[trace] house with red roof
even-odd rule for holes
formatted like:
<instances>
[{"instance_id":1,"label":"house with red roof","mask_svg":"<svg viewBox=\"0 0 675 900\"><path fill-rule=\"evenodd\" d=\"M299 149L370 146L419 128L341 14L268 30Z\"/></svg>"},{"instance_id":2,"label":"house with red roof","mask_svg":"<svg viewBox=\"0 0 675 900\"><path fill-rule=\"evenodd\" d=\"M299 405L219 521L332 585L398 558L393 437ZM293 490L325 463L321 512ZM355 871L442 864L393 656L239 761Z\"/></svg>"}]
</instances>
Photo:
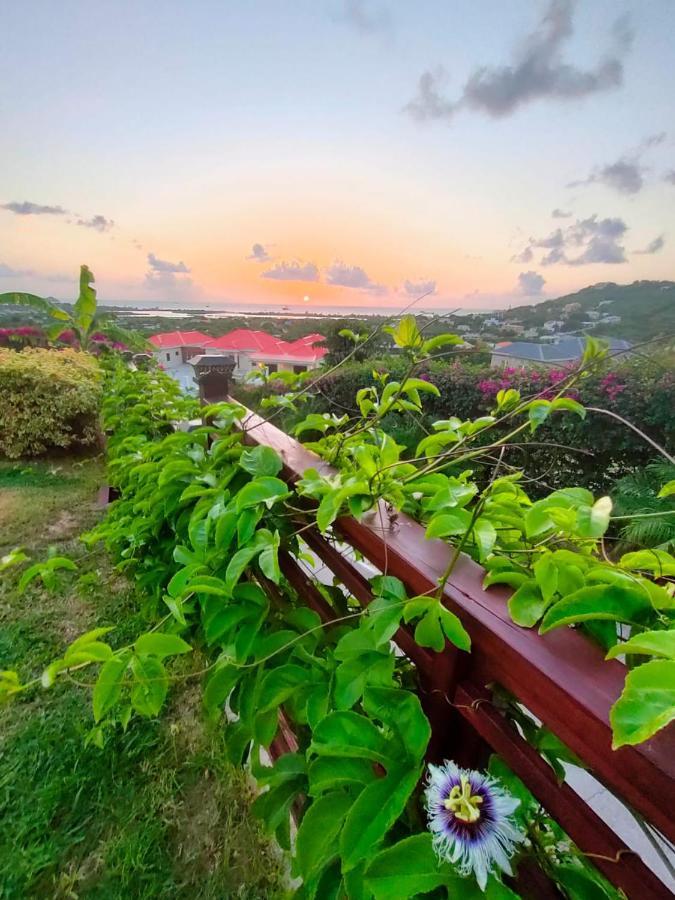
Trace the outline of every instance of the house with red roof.
<instances>
[{"instance_id":1,"label":"house with red roof","mask_svg":"<svg viewBox=\"0 0 675 900\"><path fill-rule=\"evenodd\" d=\"M208 350L209 354L232 355L235 359L234 377L241 378L253 369L265 367L268 373L279 371L301 372L318 367L328 350L315 345L325 339L323 335L314 333L291 342L285 341L263 331L239 328L233 330L218 338L213 338L198 331L174 332L161 333L151 336L149 340L155 348L154 355L158 362L186 388L191 386L192 373L189 364L190 359Z\"/></svg>"}]
</instances>

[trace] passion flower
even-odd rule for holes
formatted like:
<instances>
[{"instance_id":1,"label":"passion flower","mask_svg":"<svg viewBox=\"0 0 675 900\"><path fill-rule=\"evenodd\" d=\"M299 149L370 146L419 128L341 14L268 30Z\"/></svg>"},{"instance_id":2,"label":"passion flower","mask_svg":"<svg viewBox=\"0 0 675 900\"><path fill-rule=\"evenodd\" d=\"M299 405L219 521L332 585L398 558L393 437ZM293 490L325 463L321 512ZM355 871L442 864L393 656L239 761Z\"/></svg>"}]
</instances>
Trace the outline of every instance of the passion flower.
<instances>
[{"instance_id":1,"label":"passion flower","mask_svg":"<svg viewBox=\"0 0 675 900\"><path fill-rule=\"evenodd\" d=\"M512 815L519 804L492 776L476 771L459 768L453 761L446 761L440 766L429 765L425 794L429 829L433 837L433 847L440 859L454 864L462 875L474 875L481 890L485 890L488 877L496 869L512 875L509 859L513 856L517 844L524 840L525 835L516 825Z\"/></svg>"}]
</instances>

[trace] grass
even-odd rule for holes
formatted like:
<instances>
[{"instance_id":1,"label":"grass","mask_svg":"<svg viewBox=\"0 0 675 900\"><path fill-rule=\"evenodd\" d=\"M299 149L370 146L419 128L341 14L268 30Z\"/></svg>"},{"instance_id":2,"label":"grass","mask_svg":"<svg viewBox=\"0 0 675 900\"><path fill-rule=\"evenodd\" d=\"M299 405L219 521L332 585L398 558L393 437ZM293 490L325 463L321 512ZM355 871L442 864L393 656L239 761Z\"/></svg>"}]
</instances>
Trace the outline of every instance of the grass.
<instances>
[{"instance_id":1,"label":"grass","mask_svg":"<svg viewBox=\"0 0 675 900\"><path fill-rule=\"evenodd\" d=\"M249 809L253 794L245 775L226 763L223 731L207 727L200 714L200 686L190 682L172 692L169 708L160 720L133 720L126 734L112 734L102 750L84 743L92 722L89 691L73 683L60 681L51 691L26 693L0 711L0 899L39 898L278 898L286 896L286 870L278 849L261 832ZM13 568L0 575L0 668L15 668L24 680L34 677L80 633L98 625L121 622L119 641L145 629L138 599L127 582L114 572L103 551L88 553L77 538L102 515L95 497L103 476L100 460L60 461L56 464L0 464L0 556L19 545L34 559L43 559L50 547L77 560L79 568L54 596L35 583L21 596L16 589L19 572Z\"/></svg>"}]
</instances>

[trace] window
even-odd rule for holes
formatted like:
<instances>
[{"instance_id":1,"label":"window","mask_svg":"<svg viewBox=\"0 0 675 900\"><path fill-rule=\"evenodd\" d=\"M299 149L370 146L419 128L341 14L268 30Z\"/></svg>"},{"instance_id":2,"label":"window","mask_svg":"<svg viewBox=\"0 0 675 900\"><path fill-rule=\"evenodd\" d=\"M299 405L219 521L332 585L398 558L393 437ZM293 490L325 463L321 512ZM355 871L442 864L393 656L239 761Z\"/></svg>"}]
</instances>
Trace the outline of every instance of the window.
<instances>
[{"instance_id":1,"label":"window","mask_svg":"<svg viewBox=\"0 0 675 900\"><path fill-rule=\"evenodd\" d=\"M268 374L276 373L278 370L278 364L274 363L269 363L268 365L267 363L267 368Z\"/></svg>"},{"instance_id":2,"label":"window","mask_svg":"<svg viewBox=\"0 0 675 900\"><path fill-rule=\"evenodd\" d=\"M170 353L168 353L167 352L166 357L167 362L169 362L171 358Z\"/></svg>"},{"instance_id":3,"label":"window","mask_svg":"<svg viewBox=\"0 0 675 900\"><path fill-rule=\"evenodd\" d=\"M303 372L307 371L307 366L303 365L294 365L293 367L293 371L295 374L299 374Z\"/></svg>"}]
</instances>

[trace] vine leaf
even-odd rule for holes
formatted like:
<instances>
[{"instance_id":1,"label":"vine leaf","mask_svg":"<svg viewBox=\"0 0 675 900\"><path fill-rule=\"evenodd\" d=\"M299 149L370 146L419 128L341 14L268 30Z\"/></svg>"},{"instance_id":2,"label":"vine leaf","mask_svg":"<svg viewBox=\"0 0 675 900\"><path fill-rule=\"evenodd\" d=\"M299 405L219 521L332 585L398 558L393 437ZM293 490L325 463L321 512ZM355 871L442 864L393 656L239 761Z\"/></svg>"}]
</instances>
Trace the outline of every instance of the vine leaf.
<instances>
[{"instance_id":1,"label":"vine leaf","mask_svg":"<svg viewBox=\"0 0 675 900\"><path fill-rule=\"evenodd\" d=\"M629 672L626 678L623 692L610 711L610 720L613 732L613 750L628 744L637 744L646 740L675 719L675 660L652 660Z\"/></svg>"}]
</instances>

